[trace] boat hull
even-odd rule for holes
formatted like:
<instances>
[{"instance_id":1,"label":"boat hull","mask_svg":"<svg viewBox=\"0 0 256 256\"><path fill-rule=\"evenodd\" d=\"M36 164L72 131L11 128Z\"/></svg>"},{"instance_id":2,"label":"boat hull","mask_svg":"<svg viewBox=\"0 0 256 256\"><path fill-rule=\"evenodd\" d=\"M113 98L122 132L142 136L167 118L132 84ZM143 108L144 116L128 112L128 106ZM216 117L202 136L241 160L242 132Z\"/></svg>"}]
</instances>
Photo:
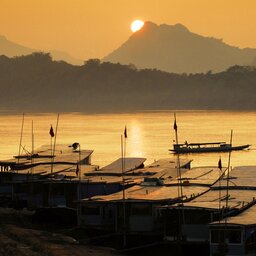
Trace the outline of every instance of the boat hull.
<instances>
[{"instance_id":1,"label":"boat hull","mask_svg":"<svg viewBox=\"0 0 256 256\"><path fill-rule=\"evenodd\" d=\"M186 153L200 153L217 152L227 152L235 150L242 150L248 148L249 148L250 145L240 145L242 146L228 147L220 147L206 148L202 147L196 148L181 148L174 150L169 150L175 153L181 153L179 154Z\"/></svg>"}]
</instances>

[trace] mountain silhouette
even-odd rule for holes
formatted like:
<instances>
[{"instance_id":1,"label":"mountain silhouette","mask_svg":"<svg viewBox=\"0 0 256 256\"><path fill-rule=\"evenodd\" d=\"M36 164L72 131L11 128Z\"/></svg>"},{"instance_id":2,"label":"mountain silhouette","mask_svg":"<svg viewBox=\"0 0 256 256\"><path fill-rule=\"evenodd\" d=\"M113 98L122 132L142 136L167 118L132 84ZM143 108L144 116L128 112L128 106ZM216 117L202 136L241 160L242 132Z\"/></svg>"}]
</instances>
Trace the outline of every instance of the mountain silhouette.
<instances>
[{"instance_id":1,"label":"mountain silhouette","mask_svg":"<svg viewBox=\"0 0 256 256\"><path fill-rule=\"evenodd\" d=\"M224 71L229 67L235 65L250 65L255 61L256 53L256 49L247 48L243 49L226 44L221 39L217 39L210 37L205 37L191 32L184 26L182 24L170 25L163 24L159 26L151 22L146 22L142 28L142 29L132 34L132 36L122 45L103 59L103 61L108 61L114 63L129 64L133 64L138 68L154 68L168 72L181 73L198 73L211 71L216 72Z\"/></svg>"},{"instance_id":2,"label":"mountain silhouette","mask_svg":"<svg viewBox=\"0 0 256 256\"><path fill-rule=\"evenodd\" d=\"M20 56L24 55L28 55L34 52L43 52L40 50L31 48L20 45L9 40L4 36L0 36L0 55L4 55L8 57ZM50 52L54 60L59 61L65 61L71 64L76 65L80 65L84 62L83 61L75 58L65 52L56 50L52 50L48 52Z\"/></svg>"}]
</instances>

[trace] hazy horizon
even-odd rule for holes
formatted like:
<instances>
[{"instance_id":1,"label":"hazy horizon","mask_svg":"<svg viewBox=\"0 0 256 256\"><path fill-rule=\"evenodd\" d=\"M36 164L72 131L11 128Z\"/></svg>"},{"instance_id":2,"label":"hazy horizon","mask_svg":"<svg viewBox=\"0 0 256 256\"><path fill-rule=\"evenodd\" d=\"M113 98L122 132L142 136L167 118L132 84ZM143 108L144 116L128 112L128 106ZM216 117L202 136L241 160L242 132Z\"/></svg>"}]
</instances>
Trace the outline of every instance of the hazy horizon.
<instances>
[{"instance_id":1,"label":"hazy horizon","mask_svg":"<svg viewBox=\"0 0 256 256\"><path fill-rule=\"evenodd\" d=\"M2 0L0 4L0 34L6 37L11 41L32 48L46 50L57 50L64 51L79 59L85 60L91 58L102 58L117 48L128 39L131 35L130 25L133 20L138 19L145 21L151 21L159 25L164 23L172 25L178 23L185 25L192 32L206 36L223 39L225 43L242 48L256 48L256 35L250 32L254 29L255 18L254 11L256 7L256 2L252 0L236 1L226 0L225 2L218 0L206 2L202 0L188 1L174 0L171 2L167 0L151 1L142 0L138 2L134 0L126 1L110 0L107 2L100 0L91 1L85 0L77 0L76 2L55 0L51 1L27 0L26 3L16 0Z\"/></svg>"}]
</instances>

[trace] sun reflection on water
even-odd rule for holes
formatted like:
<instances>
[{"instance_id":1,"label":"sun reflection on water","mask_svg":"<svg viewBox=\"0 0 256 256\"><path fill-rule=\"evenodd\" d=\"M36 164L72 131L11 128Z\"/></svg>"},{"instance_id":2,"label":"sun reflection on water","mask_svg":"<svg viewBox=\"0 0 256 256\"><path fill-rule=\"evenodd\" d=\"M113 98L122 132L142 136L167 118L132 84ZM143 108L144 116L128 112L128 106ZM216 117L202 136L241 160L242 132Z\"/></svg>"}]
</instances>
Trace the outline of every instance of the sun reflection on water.
<instances>
[{"instance_id":1,"label":"sun reflection on water","mask_svg":"<svg viewBox=\"0 0 256 256\"><path fill-rule=\"evenodd\" d=\"M141 125L138 121L134 120L133 120L130 125L128 132L129 132L127 142L127 156L135 157L145 157L144 152L145 152L144 148L143 137L143 131Z\"/></svg>"}]
</instances>

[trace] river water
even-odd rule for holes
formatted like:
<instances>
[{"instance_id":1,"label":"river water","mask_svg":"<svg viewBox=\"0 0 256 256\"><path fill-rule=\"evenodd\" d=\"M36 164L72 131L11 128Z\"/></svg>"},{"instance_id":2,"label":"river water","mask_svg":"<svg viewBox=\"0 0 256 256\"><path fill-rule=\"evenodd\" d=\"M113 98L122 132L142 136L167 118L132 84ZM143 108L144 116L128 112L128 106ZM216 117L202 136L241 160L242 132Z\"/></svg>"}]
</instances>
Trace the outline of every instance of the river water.
<instances>
[{"instance_id":1,"label":"river water","mask_svg":"<svg viewBox=\"0 0 256 256\"><path fill-rule=\"evenodd\" d=\"M74 142L79 142L82 149L94 149L92 164L103 166L119 158L121 154L120 139L126 125L127 129L127 151L126 155L132 157L143 157L147 158L146 165L160 158L172 158L176 157L168 151L172 146L175 135L173 128L173 112L169 111L164 111L160 112L149 112L118 114L95 114L91 115L79 113L60 114L59 123L56 139L58 143L72 144ZM251 144L250 150L237 151L233 151L231 155L231 166L248 165L256 165L256 112L200 111L176 111L177 119L179 143L183 143L185 140L189 142L205 142L224 141L229 142L231 129L233 129L233 145ZM35 148L45 144L50 144L51 138L49 134L50 126L52 124L56 133L56 114L26 114L25 118L22 145L26 150L31 151L32 139L32 119L34 130L34 144ZM0 159L6 159L18 154L19 143L21 130L22 115L10 115L2 114L0 117ZM227 165L228 161L228 153L206 153L204 154L188 154L181 156L188 159L193 159L192 166L216 166L221 155L222 159L222 166Z\"/></svg>"}]
</instances>

